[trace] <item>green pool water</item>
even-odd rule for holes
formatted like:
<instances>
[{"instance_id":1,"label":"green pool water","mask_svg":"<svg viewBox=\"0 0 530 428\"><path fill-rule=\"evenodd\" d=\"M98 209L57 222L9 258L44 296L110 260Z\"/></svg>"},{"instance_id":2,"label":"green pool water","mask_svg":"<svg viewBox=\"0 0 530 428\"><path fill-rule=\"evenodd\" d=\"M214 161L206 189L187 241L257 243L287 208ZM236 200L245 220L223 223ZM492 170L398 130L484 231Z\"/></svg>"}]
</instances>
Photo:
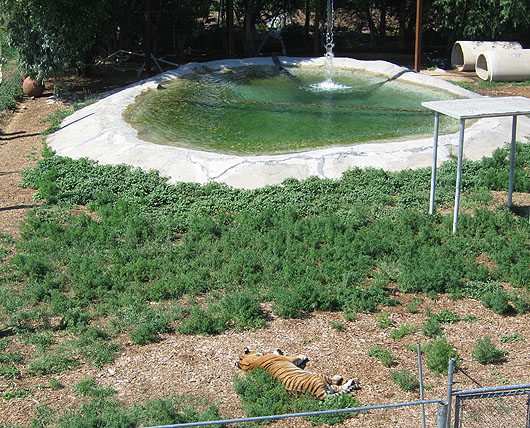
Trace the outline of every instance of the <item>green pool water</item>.
<instances>
[{"instance_id":1,"label":"green pool water","mask_svg":"<svg viewBox=\"0 0 530 428\"><path fill-rule=\"evenodd\" d=\"M455 98L455 96L432 88L391 80L385 76L350 70L334 70L333 79L335 87L327 90L320 87L324 79L322 70L308 67L299 68L295 67L282 70L272 66L249 66L200 74L195 73L164 83L161 88L144 91L124 112L124 118L137 130L140 138L151 142L226 153L245 154L283 153L333 146L356 144L375 141L429 135L433 132L433 114L421 106L421 101ZM440 120L441 132L456 131L456 122L444 116Z\"/></svg>"}]
</instances>

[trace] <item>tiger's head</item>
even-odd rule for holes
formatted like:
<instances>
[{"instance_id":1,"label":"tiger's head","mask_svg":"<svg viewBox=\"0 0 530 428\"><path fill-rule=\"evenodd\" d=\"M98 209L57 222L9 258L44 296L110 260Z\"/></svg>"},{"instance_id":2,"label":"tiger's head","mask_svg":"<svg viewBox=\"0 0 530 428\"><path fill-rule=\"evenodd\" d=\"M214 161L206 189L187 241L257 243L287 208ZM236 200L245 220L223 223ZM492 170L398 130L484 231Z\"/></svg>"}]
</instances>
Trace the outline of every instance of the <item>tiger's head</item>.
<instances>
[{"instance_id":1,"label":"tiger's head","mask_svg":"<svg viewBox=\"0 0 530 428\"><path fill-rule=\"evenodd\" d=\"M256 365L256 360L263 356L264 354L255 351L251 351L247 348L245 348L244 353L239 357L239 361L234 364L245 372L253 369Z\"/></svg>"}]
</instances>

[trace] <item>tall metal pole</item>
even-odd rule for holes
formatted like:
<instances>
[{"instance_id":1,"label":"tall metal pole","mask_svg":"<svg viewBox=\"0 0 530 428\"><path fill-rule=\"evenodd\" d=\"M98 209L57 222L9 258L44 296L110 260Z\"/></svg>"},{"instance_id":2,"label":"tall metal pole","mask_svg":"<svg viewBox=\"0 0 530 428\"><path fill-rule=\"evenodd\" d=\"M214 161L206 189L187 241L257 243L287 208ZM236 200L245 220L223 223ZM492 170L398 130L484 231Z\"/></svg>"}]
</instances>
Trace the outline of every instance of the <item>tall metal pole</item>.
<instances>
[{"instance_id":1,"label":"tall metal pole","mask_svg":"<svg viewBox=\"0 0 530 428\"><path fill-rule=\"evenodd\" d=\"M512 132L511 141L510 164L509 186L508 199L508 208L512 208L512 197L514 186L514 180L515 158L515 145L516 135L517 121L517 117L518 116L514 115L512 121Z\"/></svg>"},{"instance_id":2,"label":"tall metal pole","mask_svg":"<svg viewBox=\"0 0 530 428\"><path fill-rule=\"evenodd\" d=\"M420 398L422 402L424 399L424 388L423 383L422 364L421 349L421 345L417 344L418 366L419 371L420 387ZM421 403L422 423L422 428L426 428L425 411L425 405Z\"/></svg>"},{"instance_id":3,"label":"tall metal pole","mask_svg":"<svg viewBox=\"0 0 530 428\"><path fill-rule=\"evenodd\" d=\"M455 361L452 357L449 361L448 373L447 392L447 401L446 399L447 404L446 427L448 428L450 427L451 411L452 398L453 388L453 377L455 366Z\"/></svg>"},{"instance_id":4,"label":"tall metal pole","mask_svg":"<svg viewBox=\"0 0 530 428\"><path fill-rule=\"evenodd\" d=\"M421 43L422 11L422 6L423 0L417 0L416 23L415 46L415 63L414 68L416 72L419 72L421 68Z\"/></svg>"}]
</instances>

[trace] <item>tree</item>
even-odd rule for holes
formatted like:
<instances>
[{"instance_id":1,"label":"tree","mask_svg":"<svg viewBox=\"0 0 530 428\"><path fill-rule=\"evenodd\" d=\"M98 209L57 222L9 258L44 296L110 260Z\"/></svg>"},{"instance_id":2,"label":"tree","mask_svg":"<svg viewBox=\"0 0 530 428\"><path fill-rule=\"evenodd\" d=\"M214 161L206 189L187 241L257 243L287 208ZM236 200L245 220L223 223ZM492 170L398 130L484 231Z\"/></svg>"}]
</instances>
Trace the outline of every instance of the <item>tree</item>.
<instances>
[{"instance_id":1,"label":"tree","mask_svg":"<svg viewBox=\"0 0 530 428\"><path fill-rule=\"evenodd\" d=\"M80 71L84 70L91 64L95 54L100 47L105 45L105 37L115 29L116 15L127 0L85 0L81 3L75 0L0 0L0 13L5 19L7 23L7 36L9 44L19 52L19 64L23 72L35 79L41 80L55 71L62 71L74 67Z\"/></svg>"},{"instance_id":2,"label":"tree","mask_svg":"<svg viewBox=\"0 0 530 428\"><path fill-rule=\"evenodd\" d=\"M472 2L464 0L433 0L433 16L438 17L436 24L440 31L445 33L446 38L452 42L458 39L487 40L498 40L502 39L517 40L523 37L527 38L530 31L530 5L527 0L477 0Z\"/></svg>"}]
</instances>

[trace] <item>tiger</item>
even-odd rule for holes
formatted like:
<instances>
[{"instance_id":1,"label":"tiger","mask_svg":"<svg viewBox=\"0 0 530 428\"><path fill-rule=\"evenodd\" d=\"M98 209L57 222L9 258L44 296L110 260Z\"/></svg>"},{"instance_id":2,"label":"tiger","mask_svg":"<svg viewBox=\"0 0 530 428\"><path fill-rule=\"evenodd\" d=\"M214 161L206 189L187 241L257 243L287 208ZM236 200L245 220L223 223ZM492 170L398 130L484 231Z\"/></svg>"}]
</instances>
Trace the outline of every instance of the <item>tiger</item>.
<instances>
[{"instance_id":1,"label":"tiger","mask_svg":"<svg viewBox=\"0 0 530 428\"><path fill-rule=\"evenodd\" d=\"M309 358L304 355L289 356L283 355L282 350L276 349L274 352L265 354L253 351L246 348L235 365L246 373L252 370L256 367L260 367L270 373L274 379L279 379L290 393L306 394L306 392L310 392L317 400L323 400L329 397L349 393L359 388L352 379L344 384L342 376L338 375L329 377L304 371Z\"/></svg>"}]
</instances>

